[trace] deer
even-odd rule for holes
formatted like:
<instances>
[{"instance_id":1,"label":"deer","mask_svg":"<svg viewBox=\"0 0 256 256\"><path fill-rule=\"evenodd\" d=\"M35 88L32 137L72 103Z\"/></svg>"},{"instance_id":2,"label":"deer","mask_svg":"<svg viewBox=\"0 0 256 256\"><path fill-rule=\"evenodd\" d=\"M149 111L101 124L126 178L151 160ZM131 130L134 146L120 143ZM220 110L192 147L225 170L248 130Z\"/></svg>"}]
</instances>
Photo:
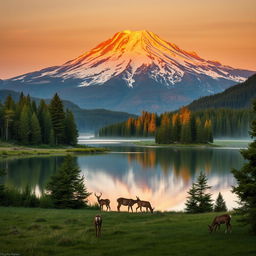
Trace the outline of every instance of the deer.
<instances>
[{"instance_id":1,"label":"deer","mask_svg":"<svg viewBox=\"0 0 256 256\"><path fill-rule=\"evenodd\" d=\"M225 215L217 216L215 217L211 225L208 225L209 231L211 234L214 230L214 233L217 229L218 227L218 231L220 229L220 225L222 224L226 224L226 228L225 232L226 234L229 230L230 234L231 232L232 227L230 223L231 221L231 215L227 214L223 214Z\"/></svg>"},{"instance_id":2,"label":"deer","mask_svg":"<svg viewBox=\"0 0 256 256\"><path fill-rule=\"evenodd\" d=\"M133 211L132 205L133 206L136 202L137 204L138 200L129 199L125 198L118 198L117 200L118 204L117 206L117 210L120 211L120 209L121 205L128 206L128 213L131 208L132 213Z\"/></svg>"},{"instance_id":3,"label":"deer","mask_svg":"<svg viewBox=\"0 0 256 256\"><path fill-rule=\"evenodd\" d=\"M101 231L102 221L102 217L100 215L96 215L94 218L94 222L96 234L96 238L97 237L101 236Z\"/></svg>"},{"instance_id":4,"label":"deer","mask_svg":"<svg viewBox=\"0 0 256 256\"><path fill-rule=\"evenodd\" d=\"M100 210L104 211L103 210L103 206L106 205L107 210L111 211L109 210L111 210L110 205L110 200L108 199L100 199L102 195L102 194L101 192L99 196L96 195L96 193L94 193L95 197L96 197L98 202L100 206Z\"/></svg>"},{"instance_id":5,"label":"deer","mask_svg":"<svg viewBox=\"0 0 256 256\"><path fill-rule=\"evenodd\" d=\"M140 198L136 196L137 200L137 203L138 207L136 209L136 213L139 208L140 208L141 213L142 211L142 207L145 207L147 212L148 212L149 209L152 214L154 210L154 207L153 209L149 201L142 201L139 199Z\"/></svg>"}]
</instances>

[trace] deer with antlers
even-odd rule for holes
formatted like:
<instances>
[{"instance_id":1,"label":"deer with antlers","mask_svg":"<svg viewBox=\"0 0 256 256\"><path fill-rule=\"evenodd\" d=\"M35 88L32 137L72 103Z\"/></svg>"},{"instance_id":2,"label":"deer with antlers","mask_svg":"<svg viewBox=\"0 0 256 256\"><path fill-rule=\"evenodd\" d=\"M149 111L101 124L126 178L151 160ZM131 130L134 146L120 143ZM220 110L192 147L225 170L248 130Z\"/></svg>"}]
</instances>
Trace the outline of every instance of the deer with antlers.
<instances>
[{"instance_id":1,"label":"deer with antlers","mask_svg":"<svg viewBox=\"0 0 256 256\"><path fill-rule=\"evenodd\" d=\"M232 227L230 223L231 221L231 215L225 214L224 215L218 216L215 217L211 225L208 225L209 231L211 234L214 230L214 233L217 229L218 227L218 231L220 229L220 225L222 224L226 224L226 229L225 233L227 233L229 230L230 234L231 232Z\"/></svg>"},{"instance_id":2,"label":"deer with antlers","mask_svg":"<svg viewBox=\"0 0 256 256\"><path fill-rule=\"evenodd\" d=\"M129 199L125 198L118 198L117 201L118 205L117 206L117 210L120 211L120 209L121 205L128 206L128 211L129 213L130 208L133 213L133 209L132 206L138 202L138 200Z\"/></svg>"},{"instance_id":3,"label":"deer with antlers","mask_svg":"<svg viewBox=\"0 0 256 256\"><path fill-rule=\"evenodd\" d=\"M148 212L149 209L152 214L154 210L154 207L153 209L149 201L142 201L139 199L140 198L136 196L137 200L137 203L138 207L136 209L136 213L139 208L140 208L141 213L142 211L142 207L145 207L147 212Z\"/></svg>"},{"instance_id":4,"label":"deer with antlers","mask_svg":"<svg viewBox=\"0 0 256 256\"><path fill-rule=\"evenodd\" d=\"M100 209L103 210L103 207L105 204L107 209L105 209L110 211L111 210L110 205L110 200L108 199L100 199L102 195L102 194L101 192L99 196L94 193L95 197L96 197L98 202L100 206Z\"/></svg>"},{"instance_id":5,"label":"deer with antlers","mask_svg":"<svg viewBox=\"0 0 256 256\"><path fill-rule=\"evenodd\" d=\"M99 237L101 234L102 218L100 215L96 215L94 218L94 222L96 234L96 237Z\"/></svg>"}]
</instances>

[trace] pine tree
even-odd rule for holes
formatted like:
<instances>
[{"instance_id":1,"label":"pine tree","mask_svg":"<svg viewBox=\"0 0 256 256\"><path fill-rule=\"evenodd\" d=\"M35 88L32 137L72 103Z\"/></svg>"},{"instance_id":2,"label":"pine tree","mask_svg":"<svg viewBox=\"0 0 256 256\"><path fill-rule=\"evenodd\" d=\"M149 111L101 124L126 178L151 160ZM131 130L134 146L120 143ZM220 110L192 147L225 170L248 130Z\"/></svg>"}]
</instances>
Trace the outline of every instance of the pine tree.
<instances>
[{"instance_id":1,"label":"pine tree","mask_svg":"<svg viewBox=\"0 0 256 256\"><path fill-rule=\"evenodd\" d=\"M13 120L13 119L15 112L11 109L6 109L4 112L5 128L5 140L7 141L9 140L9 136L10 124Z\"/></svg>"},{"instance_id":2,"label":"pine tree","mask_svg":"<svg viewBox=\"0 0 256 256\"><path fill-rule=\"evenodd\" d=\"M49 143L52 147L53 146L55 145L55 138L53 129L50 130Z\"/></svg>"},{"instance_id":3,"label":"pine tree","mask_svg":"<svg viewBox=\"0 0 256 256\"><path fill-rule=\"evenodd\" d=\"M205 192L211 188L211 187L207 185L207 179L206 175L202 172L201 172L197 180L197 182L195 185L197 192L198 210L198 212L202 212L200 213L206 212L210 212L213 210L213 206L211 196L213 195L210 195L212 194Z\"/></svg>"},{"instance_id":4,"label":"pine tree","mask_svg":"<svg viewBox=\"0 0 256 256\"><path fill-rule=\"evenodd\" d=\"M67 109L66 111L65 126L65 139L66 144L71 145L76 145L77 143L78 133L76 125L74 118L73 113Z\"/></svg>"},{"instance_id":5,"label":"pine tree","mask_svg":"<svg viewBox=\"0 0 256 256\"><path fill-rule=\"evenodd\" d=\"M183 143L190 143L192 142L191 131L190 123L185 123L187 124L182 125L181 130L180 142Z\"/></svg>"},{"instance_id":6,"label":"pine tree","mask_svg":"<svg viewBox=\"0 0 256 256\"><path fill-rule=\"evenodd\" d=\"M226 212L227 210L226 204L221 193L219 193L214 206L214 211L217 212Z\"/></svg>"},{"instance_id":7,"label":"pine tree","mask_svg":"<svg viewBox=\"0 0 256 256\"><path fill-rule=\"evenodd\" d=\"M50 135L52 127L51 115L50 114L49 109L44 100L41 100L38 109L38 117L41 129L42 138L42 142L45 144L50 144ZM54 139L52 140L54 141ZM54 142L53 143L54 146Z\"/></svg>"},{"instance_id":8,"label":"pine tree","mask_svg":"<svg viewBox=\"0 0 256 256\"><path fill-rule=\"evenodd\" d=\"M64 125L65 119L65 115L62 101L60 99L57 93L56 93L50 103L50 109L52 124L54 132L55 140L55 145L64 143L65 139L65 129Z\"/></svg>"},{"instance_id":9,"label":"pine tree","mask_svg":"<svg viewBox=\"0 0 256 256\"><path fill-rule=\"evenodd\" d=\"M35 113L33 113L31 120L31 144L32 144L36 145L41 143L41 130L39 122L37 117Z\"/></svg>"},{"instance_id":10,"label":"pine tree","mask_svg":"<svg viewBox=\"0 0 256 256\"><path fill-rule=\"evenodd\" d=\"M195 184L196 183L193 183L191 188L188 192L189 196L187 198L186 204L185 202L186 207L185 211L188 213L197 213L198 211L198 207L197 194L197 190Z\"/></svg>"},{"instance_id":11,"label":"pine tree","mask_svg":"<svg viewBox=\"0 0 256 256\"><path fill-rule=\"evenodd\" d=\"M80 175L80 170L74 161L73 157L68 154L65 158L63 163L57 172L57 173L52 176L50 181L45 188L50 192L50 197L51 197L56 208L81 208L85 206L87 202L87 198L91 193L88 193L84 184L84 177Z\"/></svg>"},{"instance_id":12,"label":"pine tree","mask_svg":"<svg viewBox=\"0 0 256 256\"><path fill-rule=\"evenodd\" d=\"M22 144L27 144L29 143L30 131L31 133L30 126L30 118L29 109L27 105L24 105L23 109L22 110L19 122L19 137Z\"/></svg>"},{"instance_id":13,"label":"pine tree","mask_svg":"<svg viewBox=\"0 0 256 256\"><path fill-rule=\"evenodd\" d=\"M12 95L8 95L5 101L4 106L4 115L5 133L5 140L8 141L12 136L11 132L12 128L13 120L14 122L15 108L16 106L14 101L11 96Z\"/></svg>"},{"instance_id":14,"label":"pine tree","mask_svg":"<svg viewBox=\"0 0 256 256\"><path fill-rule=\"evenodd\" d=\"M244 219L251 227L253 233L256 234L256 118L252 121L250 134L254 141L248 145L248 149L240 151L242 155L247 161L240 170L233 169L232 171L237 181L237 186L233 188L233 192L236 193L240 200L241 205L241 209L244 214ZM255 99L253 106L254 113L256 113L256 101Z\"/></svg>"}]
</instances>

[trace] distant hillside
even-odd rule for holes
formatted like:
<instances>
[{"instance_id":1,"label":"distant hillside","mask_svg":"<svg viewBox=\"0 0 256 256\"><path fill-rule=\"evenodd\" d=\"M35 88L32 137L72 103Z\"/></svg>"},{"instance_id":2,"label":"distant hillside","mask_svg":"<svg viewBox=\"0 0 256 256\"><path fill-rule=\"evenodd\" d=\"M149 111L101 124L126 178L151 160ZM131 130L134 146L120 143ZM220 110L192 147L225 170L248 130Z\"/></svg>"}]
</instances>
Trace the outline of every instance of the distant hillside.
<instances>
[{"instance_id":1,"label":"distant hillside","mask_svg":"<svg viewBox=\"0 0 256 256\"><path fill-rule=\"evenodd\" d=\"M104 126L109 125L127 120L130 117L136 117L136 115L131 114L124 112L111 111L103 109L94 109L90 110L82 109L75 104L69 101L64 100L63 102L65 107L71 110L74 114L78 128L80 132L93 132L98 130ZM4 102L5 98L9 95L16 101L20 98L20 93L8 90L0 90L0 102ZM40 98L36 98L32 97L32 99L36 101L37 104L40 100ZM47 99L46 102L49 103L51 99Z\"/></svg>"},{"instance_id":2,"label":"distant hillside","mask_svg":"<svg viewBox=\"0 0 256 256\"><path fill-rule=\"evenodd\" d=\"M188 108L192 110L196 110L214 108L230 108L234 109L249 108L253 99L256 98L256 74L247 79L245 82L235 85L225 90L224 92L209 96L203 97L199 99L194 101L190 104L189 103Z\"/></svg>"}]
</instances>

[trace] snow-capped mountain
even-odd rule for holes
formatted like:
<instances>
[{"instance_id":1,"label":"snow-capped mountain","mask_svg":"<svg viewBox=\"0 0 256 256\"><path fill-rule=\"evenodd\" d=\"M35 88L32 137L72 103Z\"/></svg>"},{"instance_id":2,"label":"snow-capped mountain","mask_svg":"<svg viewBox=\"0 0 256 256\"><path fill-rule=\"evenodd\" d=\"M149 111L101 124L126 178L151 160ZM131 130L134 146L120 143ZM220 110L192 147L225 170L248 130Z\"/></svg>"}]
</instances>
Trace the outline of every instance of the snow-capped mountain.
<instances>
[{"instance_id":1,"label":"snow-capped mountain","mask_svg":"<svg viewBox=\"0 0 256 256\"><path fill-rule=\"evenodd\" d=\"M48 97L57 91L63 98L71 100L83 107L90 108L106 108L137 113L143 110L155 111L159 112L174 109L199 97L219 92L236 83L242 82L249 76L254 73L253 71L241 70L222 65L218 62L205 60L200 57L194 52L190 52L183 50L176 45L163 40L153 33L148 31L130 31L126 30L116 34L111 38L84 54L62 65L48 68L23 75L4 81L4 88L28 92L34 96Z\"/></svg>"}]
</instances>

